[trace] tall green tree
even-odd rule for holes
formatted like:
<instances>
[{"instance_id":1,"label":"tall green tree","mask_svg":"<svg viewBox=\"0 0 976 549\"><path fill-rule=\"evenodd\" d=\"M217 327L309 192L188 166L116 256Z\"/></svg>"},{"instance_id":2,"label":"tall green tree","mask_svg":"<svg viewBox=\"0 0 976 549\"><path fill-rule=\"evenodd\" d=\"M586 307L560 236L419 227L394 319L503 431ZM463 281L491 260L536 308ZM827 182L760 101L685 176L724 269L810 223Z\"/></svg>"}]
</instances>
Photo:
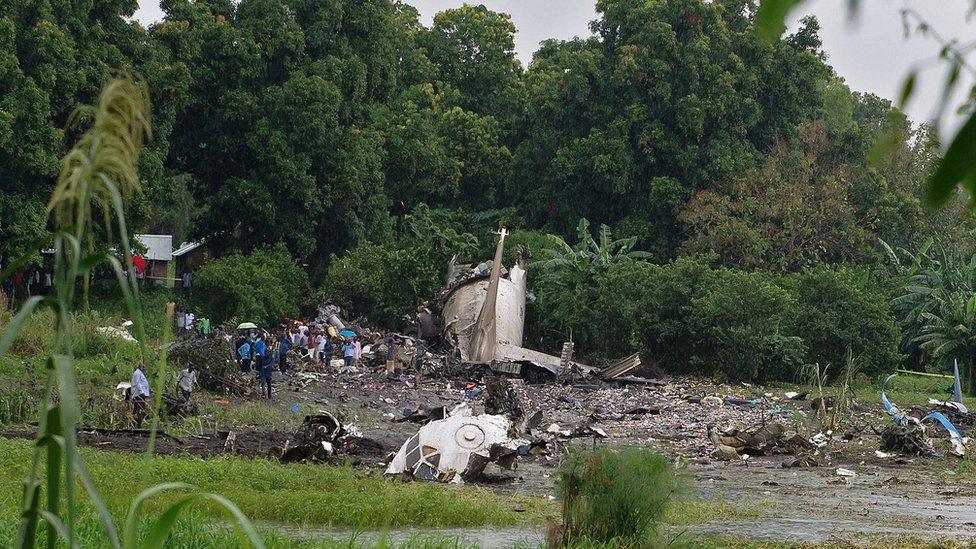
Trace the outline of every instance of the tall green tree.
<instances>
[{"instance_id":1,"label":"tall green tree","mask_svg":"<svg viewBox=\"0 0 976 549\"><path fill-rule=\"evenodd\" d=\"M563 235L571 231L568 220L583 217L614 226L624 234L634 235L661 257L672 256L683 236L676 218L683 205L697 191L739 175L754 167L765 146L794 131L796 125L814 114L820 101L819 87L830 71L823 62L815 21L809 21L792 37L772 43L761 42L752 33L750 2L706 2L702 0L602 0L597 3L599 17L592 25L599 39L546 42L535 57L526 77L526 136L517 149L512 188L532 223L544 223Z\"/></svg>"},{"instance_id":2,"label":"tall green tree","mask_svg":"<svg viewBox=\"0 0 976 549\"><path fill-rule=\"evenodd\" d=\"M125 20L137 6L135 0L107 0L96 4L66 0L46 0L41 2L15 0L0 3L0 190L0 254L8 257L20 255L46 228L43 207L53 188L59 169L59 158L66 150L66 131L69 115L77 105L93 102L102 86L114 72L132 69L130 56L146 35L140 26Z\"/></svg>"},{"instance_id":3,"label":"tall green tree","mask_svg":"<svg viewBox=\"0 0 976 549\"><path fill-rule=\"evenodd\" d=\"M435 15L433 25L422 42L430 59L437 66L439 80L460 90L460 104L464 109L481 114L492 115L501 119L509 131L518 113L522 83L521 78L522 68L514 54L514 38L516 28L509 15L488 10L484 5L464 5L459 8L445 10Z\"/></svg>"}]
</instances>

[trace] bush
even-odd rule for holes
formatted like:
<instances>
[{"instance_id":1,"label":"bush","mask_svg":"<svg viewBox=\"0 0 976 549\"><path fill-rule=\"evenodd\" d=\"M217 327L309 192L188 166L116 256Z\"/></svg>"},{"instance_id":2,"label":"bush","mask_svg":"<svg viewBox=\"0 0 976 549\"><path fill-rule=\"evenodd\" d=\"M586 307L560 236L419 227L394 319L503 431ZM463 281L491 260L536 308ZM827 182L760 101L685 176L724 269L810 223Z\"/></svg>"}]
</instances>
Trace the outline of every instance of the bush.
<instances>
[{"instance_id":1,"label":"bush","mask_svg":"<svg viewBox=\"0 0 976 549\"><path fill-rule=\"evenodd\" d=\"M447 265L438 263L428 247L419 245L403 246L384 244L364 243L340 258L333 257L322 293L323 300L330 300L357 315L366 316L372 321L389 328L402 326L404 316L412 315L420 304L433 297L442 284Z\"/></svg>"},{"instance_id":2,"label":"bush","mask_svg":"<svg viewBox=\"0 0 976 549\"><path fill-rule=\"evenodd\" d=\"M326 280L321 292L322 299L332 301L358 315L364 316L388 328L402 327L405 316L412 316L420 304L434 297L443 284L450 259L456 254L460 262L477 257L480 244L474 235L463 231L460 224L454 219L456 212L430 209L422 203L403 219L397 241L361 244L340 258L332 257Z\"/></svg>"},{"instance_id":3,"label":"bush","mask_svg":"<svg viewBox=\"0 0 976 549\"><path fill-rule=\"evenodd\" d=\"M722 372L728 379L764 382L770 379L792 379L803 362L805 351L802 338L791 335L790 324L795 308L795 299L789 292L776 284L777 277L761 272L746 272L718 269L706 276L697 295L692 298L688 316L689 330L694 336L694 354L688 364L696 372Z\"/></svg>"},{"instance_id":4,"label":"bush","mask_svg":"<svg viewBox=\"0 0 976 549\"><path fill-rule=\"evenodd\" d=\"M586 284L567 292L559 302L540 300L527 317L541 319L526 330L550 347L561 323L574 325L574 337L583 360L595 363L637 351L643 352L644 363L654 364L669 372L703 375L721 374L728 379L764 382L772 380L794 381L803 363L835 364L831 372L839 373L848 345L863 364L863 372L873 376L897 361L897 329L884 291L873 286L864 272L823 270L785 276L712 267L692 258L681 258L663 266L640 261L618 264ZM547 283L547 278L529 278L534 287Z\"/></svg>"},{"instance_id":5,"label":"bush","mask_svg":"<svg viewBox=\"0 0 976 549\"><path fill-rule=\"evenodd\" d=\"M243 321L250 321L272 326L283 320L298 317L309 304L310 286L308 276L304 269L291 258L283 244L272 247L259 249L247 255L237 253L207 263L197 272L192 300L195 305L216 324L233 317Z\"/></svg>"},{"instance_id":6,"label":"bush","mask_svg":"<svg viewBox=\"0 0 976 549\"><path fill-rule=\"evenodd\" d=\"M563 533L562 543L569 546L596 543L611 543L628 547L658 547L658 528L667 504L678 488L678 478L672 466L663 455L639 448L608 449L602 448L591 451L573 451L557 472L556 489L562 503Z\"/></svg>"},{"instance_id":7,"label":"bush","mask_svg":"<svg viewBox=\"0 0 976 549\"><path fill-rule=\"evenodd\" d=\"M899 334L896 322L889 305L889 295L870 283L867 273L843 270L834 271L825 269L800 274L797 278L797 306L796 333L803 334L808 347L807 362L819 362L822 366L830 365L829 374L838 375L844 366L847 349L851 349L855 358L861 365L861 373L873 376L892 369L900 360L898 353Z\"/></svg>"}]
</instances>

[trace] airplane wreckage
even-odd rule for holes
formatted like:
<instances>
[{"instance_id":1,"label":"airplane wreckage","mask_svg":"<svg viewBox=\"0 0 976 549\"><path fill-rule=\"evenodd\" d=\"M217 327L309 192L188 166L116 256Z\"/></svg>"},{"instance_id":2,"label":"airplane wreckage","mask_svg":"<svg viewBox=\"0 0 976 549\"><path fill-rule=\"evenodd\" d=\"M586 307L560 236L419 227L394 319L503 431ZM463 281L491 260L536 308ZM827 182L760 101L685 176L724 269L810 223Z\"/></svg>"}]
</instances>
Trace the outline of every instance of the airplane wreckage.
<instances>
[{"instance_id":1,"label":"airplane wreckage","mask_svg":"<svg viewBox=\"0 0 976 549\"><path fill-rule=\"evenodd\" d=\"M501 264L507 230L501 229L493 261L477 265L459 265L453 259L449 267L447 283L435 300L439 315L424 307L417 320L421 337L439 336L459 353L462 364L486 366L497 375L522 377L529 382L560 378L569 375L598 375L609 380L632 381L641 379L626 375L640 365L639 354L632 355L601 370L573 361L573 342L564 343L560 357L522 347L526 302L526 272L523 255L509 270ZM437 419L432 418L391 457L385 473L393 475L401 474L423 480L459 482L477 477L490 462L507 469L514 469L521 454L546 452L548 432L543 438L532 441L522 438L541 417L539 413L526 422L512 389L504 382L497 399L513 402L498 413L474 414L469 406L463 405ZM555 435L564 436L606 436L601 431L584 429Z\"/></svg>"}]
</instances>

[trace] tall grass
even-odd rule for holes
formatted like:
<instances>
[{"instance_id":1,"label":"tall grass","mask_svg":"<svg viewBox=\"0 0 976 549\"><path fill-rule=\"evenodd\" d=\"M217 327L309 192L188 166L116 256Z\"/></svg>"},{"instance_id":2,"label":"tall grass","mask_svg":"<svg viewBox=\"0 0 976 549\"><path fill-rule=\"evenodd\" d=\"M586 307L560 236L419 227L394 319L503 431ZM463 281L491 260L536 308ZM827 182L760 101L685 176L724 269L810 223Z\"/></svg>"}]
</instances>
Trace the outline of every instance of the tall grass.
<instances>
[{"instance_id":1,"label":"tall grass","mask_svg":"<svg viewBox=\"0 0 976 549\"><path fill-rule=\"evenodd\" d=\"M54 548L60 538L71 547L79 546L78 485L84 489L106 535L107 545L118 548L163 547L181 511L199 499L220 505L235 518L253 545L264 546L251 524L235 505L221 496L197 491L190 484L170 483L154 486L137 495L129 507L121 534L76 448L76 429L82 416L76 379L76 358L89 338L76 342L72 311L76 300L76 281L82 280L81 302L87 311L91 272L98 264L109 263L116 276L138 341L141 360L148 363L147 341L124 213L124 199L139 191L137 165L144 137L149 133L148 91L128 78L121 78L106 84L95 106L76 109L71 121L90 121L90 126L61 161L61 170L48 206L56 230L53 237L54 259L53 296L28 298L17 313L10 318L0 339L0 358L7 353L25 325L33 321L35 310L46 309L52 313L52 335L39 406L37 437L24 483L15 547L34 547L40 543L39 531L47 547ZM145 535L139 530L145 501L164 493L181 493L177 500L159 515ZM165 352L159 360L155 402L158 410L165 370ZM13 261L0 276L1 280L28 261L27 257ZM116 238L122 261L107 252ZM147 452L151 453L158 419L154 419Z\"/></svg>"},{"instance_id":2,"label":"tall grass","mask_svg":"<svg viewBox=\"0 0 976 549\"><path fill-rule=\"evenodd\" d=\"M562 505L562 531L550 532L550 545L593 547L608 544L615 547L656 547L661 545L658 528L667 506L679 487L679 479L673 467L663 455L639 448L629 447L620 449L601 448L590 451L575 450L558 470L556 486Z\"/></svg>"}]
</instances>

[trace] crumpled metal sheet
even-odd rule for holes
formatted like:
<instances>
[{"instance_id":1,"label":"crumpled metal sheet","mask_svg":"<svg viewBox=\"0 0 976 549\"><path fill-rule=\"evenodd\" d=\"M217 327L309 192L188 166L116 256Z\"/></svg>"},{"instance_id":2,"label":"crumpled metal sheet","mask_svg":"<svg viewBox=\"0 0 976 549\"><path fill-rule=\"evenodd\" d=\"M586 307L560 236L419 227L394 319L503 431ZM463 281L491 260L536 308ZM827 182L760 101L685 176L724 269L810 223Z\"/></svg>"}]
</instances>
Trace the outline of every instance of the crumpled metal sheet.
<instances>
[{"instance_id":1,"label":"crumpled metal sheet","mask_svg":"<svg viewBox=\"0 0 976 549\"><path fill-rule=\"evenodd\" d=\"M928 439L923 422L930 419L937 421L949 432L954 455L961 457L965 456L965 444L967 440L943 413L935 411L930 412L920 420L914 417L909 416L890 401L885 394L888 383L898 374L890 374L883 383L880 394L882 407L889 415L897 427L908 427L917 426L918 435L926 439L925 444L918 444L923 447L931 447L931 443ZM897 449L898 444L888 443L889 449Z\"/></svg>"},{"instance_id":2,"label":"crumpled metal sheet","mask_svg":"<svg viewBox=\"0 0 976 549\"><path fill-rule=\"evenodd\" d=\"M387 474L407 474L421 480L460 483L474 478L480 474L488 463L495 461L504 466L514 467L513 455L518 449L518 442L510 438L508 434L512 423L506 416L487 414L473 416L469 407L462 406L445 419L429 422L405 442L386 469Z\"/></svg>"}]
</instances>

